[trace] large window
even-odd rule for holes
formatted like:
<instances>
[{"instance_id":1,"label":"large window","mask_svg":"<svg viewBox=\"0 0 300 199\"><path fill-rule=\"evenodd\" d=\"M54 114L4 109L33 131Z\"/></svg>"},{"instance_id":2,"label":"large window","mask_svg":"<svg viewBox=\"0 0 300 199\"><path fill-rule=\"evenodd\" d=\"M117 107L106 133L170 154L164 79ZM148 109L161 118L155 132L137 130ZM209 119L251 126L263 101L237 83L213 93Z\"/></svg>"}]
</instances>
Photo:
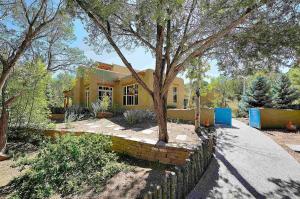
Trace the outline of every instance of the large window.
<instances>
[{"instance_id":1,"label":"large window","mask_svg":"<svg viewBox=\"0 0 300 199\"><path fill-rule=\"evenodd\" d=\"M113 98L113 88L111 87L103 86L99 86L99 100L102 101L104 96L108 96L110 100L110 104L112 104Z\"/></svg>"},{"instance_id":2,"label":"large window","mask_svg":"<svg viewBox=\"0 0 300 199\"><path fill-rule=\"evenodd\" d=\"M173 87L173 103L177 103L177 87Z\"/></svg>"},{"instance_id":3,"label":"large window","mask_svg":"<svg viewBox=\"0 0 300 199\"><path fill-rule=\"evenodd\" d=\"M85 93L85 97L86 107L89 107L89 100L90 102L89 95L89 88L86 88Z\"/></svg>"},{"instance_id":4,"label":"large window","mask_svg":"<svg viewBox=\"0 0 300 199\"><path fill-rule=\"evenodd\" d=\"M123 87L123 105L138 105L138 84L133 84L135 85L130 85Z\"/></svg>"}]
</instances>

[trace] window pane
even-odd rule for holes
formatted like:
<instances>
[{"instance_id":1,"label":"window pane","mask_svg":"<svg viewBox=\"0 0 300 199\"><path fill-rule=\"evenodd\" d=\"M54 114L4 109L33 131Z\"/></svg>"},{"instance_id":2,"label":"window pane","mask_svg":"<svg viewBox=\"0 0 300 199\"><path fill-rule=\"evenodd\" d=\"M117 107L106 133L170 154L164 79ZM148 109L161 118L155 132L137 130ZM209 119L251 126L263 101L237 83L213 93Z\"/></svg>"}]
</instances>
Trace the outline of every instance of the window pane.
<instances>
[{"instance_id":1,"label":"window pane","mask_svg":"<svg viewBox=\"0 0 300 199\"><path fill-rule=\"evenodd\" d=\"M123 96L123 105L126 105L126 96Z\"/></svg>"},{"instance_id":2,"label":"window pane","mask_svg":"<svg viewBox=\"0 0 300 199\"><path fill-rule=\"evenodd\" d=\"M138 105L138 95L135 95L135 105Z\"/></svg>"}]
</instances>

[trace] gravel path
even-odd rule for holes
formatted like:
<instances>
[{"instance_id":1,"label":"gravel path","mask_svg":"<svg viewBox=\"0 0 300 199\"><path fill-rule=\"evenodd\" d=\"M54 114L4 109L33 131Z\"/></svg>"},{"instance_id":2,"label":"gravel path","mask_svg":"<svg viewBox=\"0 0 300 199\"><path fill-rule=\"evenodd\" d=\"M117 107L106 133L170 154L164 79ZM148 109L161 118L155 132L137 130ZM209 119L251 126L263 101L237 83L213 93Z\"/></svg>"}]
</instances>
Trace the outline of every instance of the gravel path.
<instances>
[{"instance_id":1,"label":"gravel path","mask_svg":"<svg viewBox=\"0 0 300 199\"><path fill-rule=\"evenodd\" d=\"M218 128L218 141L216 155L209 166L205 174L187 198L191 199L206 198L300 198L300 164L282 148L271 139L258 130L254 129L239 121L233 120L233 128Z\"/></svg>"}]
</instances>

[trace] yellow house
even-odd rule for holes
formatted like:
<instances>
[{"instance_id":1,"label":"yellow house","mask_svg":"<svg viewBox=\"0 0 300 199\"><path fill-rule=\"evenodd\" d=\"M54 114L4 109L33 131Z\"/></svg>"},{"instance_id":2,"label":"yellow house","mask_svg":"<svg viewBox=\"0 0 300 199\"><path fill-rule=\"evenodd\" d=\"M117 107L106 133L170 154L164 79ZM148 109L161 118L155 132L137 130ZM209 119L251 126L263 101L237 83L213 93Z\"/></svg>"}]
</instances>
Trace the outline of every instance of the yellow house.
<instances>
[{"instance_id":1,"label":"yellow house","mask_svg":"<svg viewBox=\"0 0 300 199\"><path fill-rule=\"evenodd\" d=\"M75 86L69 93L68 97L72 99L72 104L86 107L90 107L92 103L102 99L105 96L109 96L112 105L118 105L123 107L126 109L153 109L153 102L151 97L142 86L139 85L126 67L113 64L98 63L93 67L84 69L79 73L77 74ZM184 89L184 81L180 78L176 78L173 82L168 93L168 98L167 105L176 108L183 108L185 90ZM154 70L150 69L145 69L147 70L138 71L138 74L151 90L153 87L153 74Z\"/></svg>"}]
</instances>

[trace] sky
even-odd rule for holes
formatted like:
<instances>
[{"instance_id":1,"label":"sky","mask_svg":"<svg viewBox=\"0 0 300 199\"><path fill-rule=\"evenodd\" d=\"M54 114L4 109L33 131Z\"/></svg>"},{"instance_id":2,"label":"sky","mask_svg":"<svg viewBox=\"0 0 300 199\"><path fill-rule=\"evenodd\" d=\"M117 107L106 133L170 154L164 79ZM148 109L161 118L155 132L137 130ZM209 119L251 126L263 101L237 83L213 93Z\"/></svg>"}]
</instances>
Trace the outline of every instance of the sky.
<instances>
[{"instance_id":1,"label":"sky","mask_svg":"<svg viewBox=\"0 0 300 199\"><path fill-rule=\"evenodd\" d=\"M85 43L84 38L87 37L87 33L83 25L80 20L75 20L74 25L74 33L76 37L76 40L71 44L73 47L77 47L83 51L87 58L89 58L95 61L98 61L110 64L114 63L112 64L124 65L121 60L116 53L112 52L111 53L103 52L101 54L95 53L91 47ZM122 49L122 53L123 52L125 56L134 67L135 69L140 70L148 68L154 68L155 61L150 52L146 52L146 51L147 50L142 47L138 47L133 50L129 51L125 49ZM211 69L207 72L207 76L210 77L215 77L219 75L219 73L217 65L213 62L211 64ZM184 79L185 83L187 83L187 79L182 75L180 76Z\"/></svg>"}]
</instances>

